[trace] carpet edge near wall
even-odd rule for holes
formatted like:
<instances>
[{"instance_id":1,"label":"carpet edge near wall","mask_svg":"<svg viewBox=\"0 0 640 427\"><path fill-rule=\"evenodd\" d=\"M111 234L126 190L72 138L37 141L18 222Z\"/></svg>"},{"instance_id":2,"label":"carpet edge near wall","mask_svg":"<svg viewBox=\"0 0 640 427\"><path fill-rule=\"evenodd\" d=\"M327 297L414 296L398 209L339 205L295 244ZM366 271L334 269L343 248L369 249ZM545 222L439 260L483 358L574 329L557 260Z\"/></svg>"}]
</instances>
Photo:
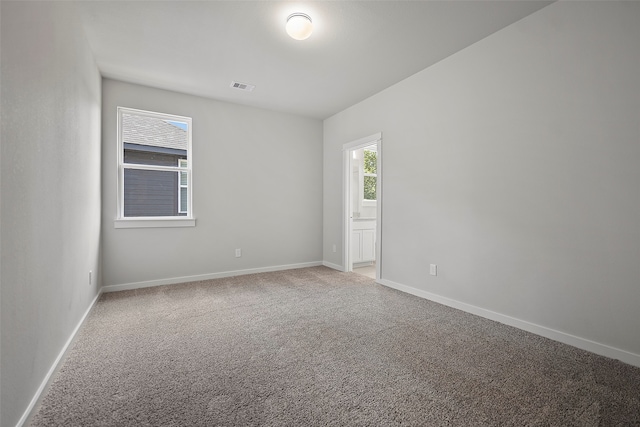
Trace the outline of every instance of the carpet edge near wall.
<instances>
[{"instance_id":1,"label":"carpet edge near wall","mask_svg":"<svg viewBox=\"0 0 640 427\"><path fill-rule=\"evenodd\" d=\"M322 261L313 261L309 262L281 265L266 267L261 267L238 270L232 270L214 273L210 273L188 276L181 276L170 278L126 283L122 284L106 285L102 287L103 292L115 292L139 289L150 287L162 286L180 284L231 277L269 272L285 271L287 270L312 267L324 265Z\"/></svg>"},{"instance_id":2,"label":"carpet edge near wall","mask_svg":"<svg viewBox=\"0 0 640 427\"><path fill-rule=\"evenodd\" d=\"M35 414L42 399L45 395L55 377L56 373L63 364L69 350L88 317L103 293L101 287L72 332L41 382L40 385L18 421L15 427L22 427L28 425Z\"/></svg>"},{"instance_id":3,"label":"carpet edge near wall","mask_svg":"<svg viewBox=\"0 0 640 427\"><path fill-rule=\"evenodd\" d=\"M640 367L640 355L621 349L543 326L466 303L453 299L445 297L385 279L381 279L377 282L385 286L450 307L513 327L547 338L602 356L617 360L636 367Z\"/></svg>"}]
</instances>

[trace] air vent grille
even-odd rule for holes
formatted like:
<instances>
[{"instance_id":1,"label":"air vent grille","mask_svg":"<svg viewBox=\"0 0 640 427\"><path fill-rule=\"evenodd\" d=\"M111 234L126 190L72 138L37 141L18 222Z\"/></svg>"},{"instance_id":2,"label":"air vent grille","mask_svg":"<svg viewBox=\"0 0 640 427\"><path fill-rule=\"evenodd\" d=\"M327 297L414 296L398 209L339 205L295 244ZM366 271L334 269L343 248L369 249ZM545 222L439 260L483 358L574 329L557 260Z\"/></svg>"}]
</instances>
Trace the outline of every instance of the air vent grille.
<instances>
[{"instance_id":1,"label":"air vent grille","mask_svg":"<svg viewBox=\"0 0 640 427\"><path fill-rule=\"evenodd\" d=\"M241 90L251 92L255 87L255 85L248 84L234 81L232 81L230 87Z\"/></svg>"}]
</instances>

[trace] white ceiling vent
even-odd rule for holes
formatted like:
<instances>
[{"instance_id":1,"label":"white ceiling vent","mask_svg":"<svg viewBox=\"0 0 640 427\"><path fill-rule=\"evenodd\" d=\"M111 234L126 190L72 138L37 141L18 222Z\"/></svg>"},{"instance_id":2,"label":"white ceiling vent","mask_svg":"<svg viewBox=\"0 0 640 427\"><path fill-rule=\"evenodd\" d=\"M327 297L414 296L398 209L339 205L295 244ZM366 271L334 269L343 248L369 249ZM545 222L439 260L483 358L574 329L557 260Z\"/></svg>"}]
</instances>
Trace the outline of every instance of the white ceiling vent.
<instances>
[{"instance_id":1,"label":"white ceiling vent","mask_svg":"<svg viewBox=\"0 0 640 427\"><path fill-rule=\"evenodd\" d=\"M252 92L255 87L255 85L254 85L232 81L230 87L245 91Z\"/></svg>"}]
</instances>

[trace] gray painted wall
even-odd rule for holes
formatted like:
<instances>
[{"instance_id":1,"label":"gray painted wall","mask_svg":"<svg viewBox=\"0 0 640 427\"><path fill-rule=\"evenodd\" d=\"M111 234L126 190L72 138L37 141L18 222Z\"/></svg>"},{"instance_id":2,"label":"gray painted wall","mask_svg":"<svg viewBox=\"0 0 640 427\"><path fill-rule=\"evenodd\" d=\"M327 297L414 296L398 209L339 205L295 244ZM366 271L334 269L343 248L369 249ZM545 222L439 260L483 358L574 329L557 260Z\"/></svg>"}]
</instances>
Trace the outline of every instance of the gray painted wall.
<instances>
[{"instance_id":1,"label":"gray painted wall","mask_svg":"<svg viewBox=\"0 0 640 427\"><path fill-rule=\"evenodd\" d=\"M1 107L2 111L1 182L1 363L1 426L15 426L65 344L98 292L100 272L100 157L101 153L100 136L101 79L82 30L74 18L73 6L69 3L1 2ZM88 270L93 270L93 285L89 285Z\"/></svg>"},{"instance_id":2,"label":"gray painted wall","mask_svg":"<svg viewBox=\"0 0 640 427\"><path fill-rule=\"evenodd\" d=\"M322 121L315 120L105 79L103 83L103 241L104 285L116 285L210 274L247 269L322 261ZM193 210L198 223L195 228L158 228L114 229L116 209L116 106L133 108L192 117L193 183ZM242 257L235 258L235 248L242 248Z\"/></svg>"},{"instance_id":3,"label":"gray painted wall","mask_svg":"<svg viewBox=\"0 0 640 427\"><path fill-rule=\"evenodd\" d=\"M640 355L640 188L640 48L640 4L636 2L559 2L551 5L370 98L324 121L324 261L342 265L342 252L332 253L332 244L342 243L342 144L383 131L382 275L384 279ZM438 277L428 276L429 263L438 264Z\"/></svg>"}]
</instances>

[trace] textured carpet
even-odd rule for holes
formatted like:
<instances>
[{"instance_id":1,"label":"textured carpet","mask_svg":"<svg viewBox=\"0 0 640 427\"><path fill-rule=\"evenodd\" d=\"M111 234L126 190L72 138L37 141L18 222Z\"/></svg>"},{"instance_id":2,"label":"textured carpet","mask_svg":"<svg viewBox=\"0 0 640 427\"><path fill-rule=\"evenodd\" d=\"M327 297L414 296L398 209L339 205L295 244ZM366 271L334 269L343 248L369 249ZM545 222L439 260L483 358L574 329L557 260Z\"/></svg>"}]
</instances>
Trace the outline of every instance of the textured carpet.
<instances>
[{"instance_id":1,"label":"textured carpet","mask_svg":"<svg viewBox=\"0 0 640 427\"><path fill-rule=\"evenodd\" d=\"M104 294L88 318L32 421L32 426L255 426L260 425L321 426L564 425L640 425L640 369L375 284L372 279L319 267L303 269Z\"/></svg>"}]
</instances>

